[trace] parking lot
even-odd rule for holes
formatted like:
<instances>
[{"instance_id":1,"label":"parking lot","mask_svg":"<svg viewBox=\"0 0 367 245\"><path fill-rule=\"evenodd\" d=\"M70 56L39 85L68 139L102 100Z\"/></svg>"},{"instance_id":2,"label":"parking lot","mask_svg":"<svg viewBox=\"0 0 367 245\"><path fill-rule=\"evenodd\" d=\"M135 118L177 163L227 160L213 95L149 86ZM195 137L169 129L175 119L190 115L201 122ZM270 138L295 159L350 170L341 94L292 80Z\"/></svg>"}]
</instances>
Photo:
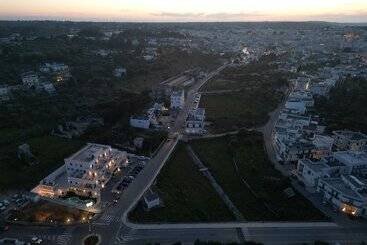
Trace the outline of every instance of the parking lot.
<instances>
[{"instance_id":1,"label":"parking lot","mask_svg":"<svg viewBox=\"0 0 367 245\"><path fill-rule=\"evenodd\" d=\"M148 160L148 158L136 156L129 156L129 163L119 171L115 172L113 177L105 187L101 194L102 205L102 209L114 204L118 202L118 201L125 191L138 175L143 169L145 165Z\"/></svg>"}]
</instances>

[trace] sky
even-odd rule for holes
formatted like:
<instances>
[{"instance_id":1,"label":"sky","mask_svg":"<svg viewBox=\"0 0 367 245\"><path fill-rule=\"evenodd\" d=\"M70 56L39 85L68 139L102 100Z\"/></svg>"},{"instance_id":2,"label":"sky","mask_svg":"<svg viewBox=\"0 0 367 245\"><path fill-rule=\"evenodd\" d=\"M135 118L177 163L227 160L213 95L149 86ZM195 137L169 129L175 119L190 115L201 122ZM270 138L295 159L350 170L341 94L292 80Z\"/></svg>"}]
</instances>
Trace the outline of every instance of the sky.
<instances>
[{"instance_id":1,"label":"sky","mask_svg":"<svg viewBox=\"0 0 367 245\"><path fill-rule=\"evenodd\" d=\"M221 1L217 0L0 0L0 19L5 20L63 20L86 21L178 21L182 22L191 21L321 21L344 22L367 22L367 0L247 0L225 0Z\"/></svg>"}]
</instances>

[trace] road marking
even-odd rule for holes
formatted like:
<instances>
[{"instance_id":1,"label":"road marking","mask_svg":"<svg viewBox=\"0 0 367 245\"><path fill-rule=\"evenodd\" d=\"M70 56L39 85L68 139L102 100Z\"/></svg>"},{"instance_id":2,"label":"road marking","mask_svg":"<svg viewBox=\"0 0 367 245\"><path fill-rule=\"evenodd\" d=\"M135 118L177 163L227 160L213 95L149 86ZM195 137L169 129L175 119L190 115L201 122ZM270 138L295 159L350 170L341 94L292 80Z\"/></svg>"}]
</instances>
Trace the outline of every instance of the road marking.
<instances>
[{"instance_id":1,"label":"road marking","mask_svg":"<svg viewBox=\"0 0 367 245\"><path fill-rule=\"evenodd\" d=\"M65 231L62 235L57 236L56 243L59 245L65 245L69 244L70 241L72 236L70 232Z\"/></svg>"}]
</instances>

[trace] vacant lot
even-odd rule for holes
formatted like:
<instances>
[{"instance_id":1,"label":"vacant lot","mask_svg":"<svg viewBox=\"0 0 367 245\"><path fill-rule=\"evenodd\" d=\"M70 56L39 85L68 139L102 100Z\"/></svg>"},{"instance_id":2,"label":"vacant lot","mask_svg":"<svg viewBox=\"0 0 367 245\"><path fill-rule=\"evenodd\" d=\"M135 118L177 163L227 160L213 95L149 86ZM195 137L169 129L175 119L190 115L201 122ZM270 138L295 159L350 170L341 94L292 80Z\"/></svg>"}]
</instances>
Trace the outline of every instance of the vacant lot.
<instances>
[{"instance_id":1,"label":"vacant lot","mask_svg":"<svg viewBox=\"0 0 367 245\"><path fill-rule=\"evenodd\" d=\"M158 178L156 186L160 197L163 202L165 207L156 209L146 212L139 206L130 213L130 219L135 222L141 222L145 223L154 222L202 222L225 221L233 220L232 215L207 180L201 174L188 155L184 145L183 144L178 146L174 154L164 167Z\"/></svg>"},{"instance_id":2,"label":"vacant lot","mask_svg":"<svg viewBox=\"0 0 367 245\"><path fill-rule=\"evenodd\" d=\"M282 93L276 92L265 94L263 90L255 92L243 92L245 91L213 95L203 95L201 99L200 106L206 109L207 122L208 121L214 122L213 129L214 132L222 132L234 130L243 127L252 127L261 125L266 123L268 119L268 114L277 107L282 97Z\"/></svg>"},{"instance_id":3,"label":"vacant lot","mask_svg":"<svg viewBox=\"0 0 367 245\"><path fill-rule=\"evenodd\" d=\"M321 220L325 219L322 213L312 206L312 204L298 193L293 197L289 199L283 194L283 190L291 186L289 181L280 174L268 161L264 152L262 135L256 133L242 132L236 136L229 136L220 138L200 140L192 142L192 146L206 166L207 165L214 176L233 202L239 209L247 220L253 221L264 220L298 221Z\"/></svg>"},{"instance_id":4,"label":"vacant lot","mask_svg":"<svg viewBox=\"0 0 367 245\"><path fill-rule=\"evenodd\" d=\"M288 75L277 70L277 66L272 63L275 57L264 57L257 62L251 63L247 65L238 67L230 67L226 69L214 79L209 81L202 89L203 92L226 91L226 93L208 94L202 96L201 102L200 106L205 108L207 112L207 120L214 123L212 131L219 132L234 130L243 127L251 127L258 126L265 123L268 119L268 113L275 109L281 100L287 84L287 79Z\"/></svg>"},{"instance_id":5,"label":"vacant lot","mask_svg":"<svg viewBox=\"0 0 367 245\"><path fill-rule=\"evenodd\" d=\"M71 140L50 136L44 136L32 138L22 143L28 143L34 156L35 156L39 163L35 165L31 166L24 162L20 161L17 157L17 144L11 144L1 148L0 163L0 190L24 189L28 189L32 187L51 172L63 164L65 158L69 156L85 144L84 142L77 140Z\"/></svg>"}]
</instances>

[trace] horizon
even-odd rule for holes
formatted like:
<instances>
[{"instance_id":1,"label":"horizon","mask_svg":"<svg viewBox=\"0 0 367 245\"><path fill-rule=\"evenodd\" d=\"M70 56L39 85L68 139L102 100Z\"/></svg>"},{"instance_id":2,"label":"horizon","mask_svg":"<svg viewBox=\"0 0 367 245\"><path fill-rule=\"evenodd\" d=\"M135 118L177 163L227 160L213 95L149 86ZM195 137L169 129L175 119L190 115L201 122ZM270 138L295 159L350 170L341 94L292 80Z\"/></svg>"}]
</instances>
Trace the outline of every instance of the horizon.
<instances>
[{"instance_id":1,"label":"horizon","mask_svg":"<svg viewBox=\"0 0 367 245\"><path fill-rule=\"evenodd\" d=\"M105 3L99 0L81 1L64 0L66 1L54 0L14 0L9 3L4 0L0 0L0 20L39 20L62 21L69 21L116 22L160 22L164 23L175 22L283 22L306 22L304 21L347 23L363 23L367 22L367 4L365 1L357 0L348 1L344 0L330 0L318 1L314 0L304 1L296 1L286 0L281 2L268 0L255 0L243 1L238 0L216 1L202 0L200 1L188 0L183 3L177 0L168 2L161 0L151 2L147 0L123 0L125 1L111 0Z\"/></svg>"}]
</instances>

